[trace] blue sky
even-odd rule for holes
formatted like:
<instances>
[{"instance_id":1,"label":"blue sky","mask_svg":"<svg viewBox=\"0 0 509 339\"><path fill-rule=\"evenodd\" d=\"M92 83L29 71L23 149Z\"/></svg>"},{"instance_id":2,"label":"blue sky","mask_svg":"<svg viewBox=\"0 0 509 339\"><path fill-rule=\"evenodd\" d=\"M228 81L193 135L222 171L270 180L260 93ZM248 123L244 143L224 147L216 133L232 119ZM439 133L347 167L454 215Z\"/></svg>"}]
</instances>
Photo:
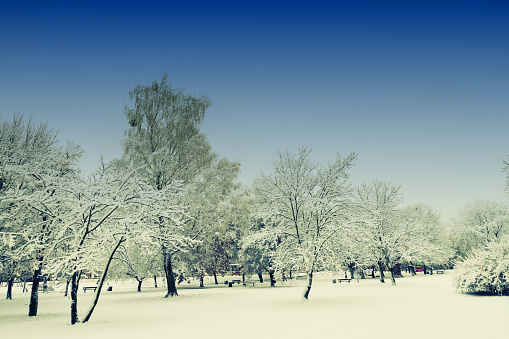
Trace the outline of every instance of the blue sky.
<instances>
[{"instance_id":1,"label":"blue sky","mask_svg":"<svg viewBox=\"0 0 509 339\"><path fill-rule=\"evenodd\" d=\"M509 152L507 128L509 124L509 3L502 1L185 1L174 2L84 1L0 2L0 115L6 119L16 112L21 112L60 130L60 139L79 143L86 152L81 162L84 173L89 173L96 167L101 153L108 161L121 155L121 141L127 125L123 112L124 104L130 104L127 92L139 83L148 84L167 72L173 86L197 95L206 95L213 101L202 128L218 155L242 162L241 180L248 184L262 170L269 173L277 151L295 151L301 146L312 148L312 159L324 163L334 160L336 153L358 152L357 164L351 171L353 183L369 182L375 178L401 184L406 204L421 202L431 205L447 218L453 216L464 204L477 198L505 199L502 160Z\"/></svg>"}]
</instances>

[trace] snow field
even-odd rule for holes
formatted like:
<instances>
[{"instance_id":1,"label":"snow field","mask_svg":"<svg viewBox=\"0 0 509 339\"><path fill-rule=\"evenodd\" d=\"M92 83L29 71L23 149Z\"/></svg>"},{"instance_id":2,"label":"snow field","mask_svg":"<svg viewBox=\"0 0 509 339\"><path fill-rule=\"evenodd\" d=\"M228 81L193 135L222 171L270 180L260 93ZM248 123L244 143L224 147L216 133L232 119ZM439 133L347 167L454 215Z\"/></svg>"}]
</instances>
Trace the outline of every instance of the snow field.
<instances>
[{"instance_id":1,"label":"snow field","mask_svg":"<svg viewBox=\"0 0 509 339\"><path fill-rule=\"evenodd\" d=\"M308 302L302 301L301 294L305 281L299 281L270 288L268 282L250 287L235 284L231 289L222 284L216 288L199 289L180 286L178 298L163 299L165 289L150 287L150 280L140 293L136 292L136 284L132 282L113 283L113 292L103 291L97 307L89 323L72 326L69 319L70 300L58 292L40 293L39 316L30 318L26 315L28 311L29 293L22 294L20 286L15 288L12 300L0 299L0 337L33 337L36 333L38 338L179 338L327 338L338 337L361 338L488 338L503 337L509 333L509 297L474 296L455 292L448 278L450 271L443 275L406 277L397 280L398 285L394 288L389 282L384 284L375 279L353 280L349 283L333 284L331 274L316 274ZM94 293L80 291L78 306L82 316L88 308ZM1 287L0 292L3 298L7 288Z\"/></svg>"}]
</instances>

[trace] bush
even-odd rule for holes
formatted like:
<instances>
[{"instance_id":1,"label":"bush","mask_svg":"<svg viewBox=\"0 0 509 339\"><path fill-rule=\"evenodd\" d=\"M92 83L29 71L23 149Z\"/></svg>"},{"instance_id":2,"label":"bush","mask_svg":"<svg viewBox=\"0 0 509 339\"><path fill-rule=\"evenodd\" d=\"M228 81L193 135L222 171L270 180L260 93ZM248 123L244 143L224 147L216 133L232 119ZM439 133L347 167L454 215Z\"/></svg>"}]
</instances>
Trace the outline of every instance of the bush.
<instances>
[{"instance_id":1,"label":"bush","mask_svg":"<svg viewBox=\"0 0 509 339\"><path fill-rule=\"evenodd\" d=\"M464 261L457 264L454 271L453 280L454 287L458 290L464 292L503 295L509 294L509 242L507 239L499 242L493 242L484 248L475 250Z\"/></svg>"}]
</instances>

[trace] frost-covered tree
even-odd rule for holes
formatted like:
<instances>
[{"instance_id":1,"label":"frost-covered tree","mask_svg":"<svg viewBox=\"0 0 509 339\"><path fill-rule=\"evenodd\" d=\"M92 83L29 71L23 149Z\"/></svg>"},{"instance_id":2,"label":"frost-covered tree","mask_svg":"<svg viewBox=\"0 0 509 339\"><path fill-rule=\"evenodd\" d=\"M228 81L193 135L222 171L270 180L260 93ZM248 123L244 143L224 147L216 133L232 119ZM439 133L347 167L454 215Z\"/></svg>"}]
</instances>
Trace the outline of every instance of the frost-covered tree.
<instances>
[{"instance_id":1,"label":"frost-covered tree","mask_svg":"<svg viewBox=\"0 0 509 339\"><path fill-rule=\"evenodd\" d=\"M509 206L504 202L478 199L465 205L453 222L453 226L451 230L451 240L455 249L457 256L464 257L472 250L486 245L491 241L499 239L503 236L509 234Z\"/></svg>"},{"instance_id":2,"label":"frost-covered tree","mask_svg":"<svg viewBox=\"0 0 509 339\"><path fill-rule=\"evenodd\" d=\"M250 217L250 209L248 192L237 182L240 164L223 159L216 159L209 168L205 170L186 187L183 201L191 218L187 221L184 229L185 235L199 242L194 247L178 253L179 266L188 272L188 274L193 275L202 280L204 271L214 275L217 284L217 274L226 272L229 263L236 258L238 241Z\"/></svg>"},{"instance_id":3,"label":"frost-covered tree","mask_svg":"<svg viewBox=\"0 0 509 339\"><path fill-rule=\"evenodd\" d=\"M372 184L363 184L356 188L355 197L358 209L361 216L358 222L358 231L355 235L361 239L364 239L367 249L375 257L373 257L380 269L380 279L382 283L384 282L383 269L385 264L391 272L391 281L394 286L396 283L394 273L394 265L401 257L401 253L396 249L401 240L400 238L405 236L405 229L400 229L397 218L398 208L402 201L402 196L400 192L400 187L376 179Z\"/></svg>"},{"instance_id":4,"label":"frost-covered tree","mask_svg":"<svg viewBox=\"0 0 509 339\"><path fill-rule=\"evenodd\" d=\"M25 198L53 194L55 190L54 186L57 181L69 177L75 176L79 172L76 165L81 153L80 147L69 143L65 149L59 146L56 139L56 133L45 124L35 124L31 118L25 122L22 115L15 115L12 122L2 121L0 129L0 204L1 212L0 231L6 231L23 233L26 239L30 236L30 241L17 248L11 254L17 261L27 259L32 261L33 272L33 280L29 310L29 316L37 316L38 302L38 286L45 255L46 246L48 242L52 227L52 220L41 208L29 203Z\"/></svg>"},{"instance_id":5,"label":"frost-covered tree","mask_svg":"<svg viewBox=\"0 0 509 339\"><path fill-rule=\"evenodd\" d=\"M262 174L255 184L256 194L266 215L265 219L269 218L274 222L276 231L281 237L281 242L277 248L275 258L276 265L283 265L287 262L295 262L294 270L305 269L308 280L303 292L303 298L308 299L313 279L313 274L323 260L330 258L333 254L329 253L331 243L337 233L342 231L342 226L347 218L350 194L350 188L347 182L349 176L347 172L353 165L356 155L352 153L343 159L338 153L336 161L325 166L312 162L309 157L310 152L302 147L297 154L287 153L279 153L279 158L273 163L274 171L271 175Z\"/></svg>"},{"instance_id":6,"label":"frost-covered tree","mask_svg":"<svg viewBox=\"0 0 509 339\"><path fill-rule=\"evenodd\" d=\"M450 244L447 238L447 233L445 228L441 221L440 215L429 206L422 204L414 204L401 209L399 213L399 221L402 228L406 229L406 235L401 240L399 249L402 259L407 262L423 262L430 265L447 263L452 258L453 254Z\"/></svg>"},{"instance_id":7,"label":"frost-covered tree","mask_svg":"<svg viewBox=\"0 0 509 339\"><path fill-rule=\"evenodd\" d=\"M137 85L129 94L130 99L134 101L134 108L126 106L124 111L130 127L125 134L123 159L140 173L154 188L161 190L180 181L185 185L191 181L206 168L209 166L214 156L210 151L210 147L204 135L199 131L199 127L203 120L205 112L210 103L207 97L198 98L192 95L186 94L183 90L173 88L167 80L168 75L164 74L160 82L155 81L149 86ZM161 241L160 246L167 283L167 292L166 297L178 295L173 274L172 254L177 248L169 248L167 242Z\"/></svg>"},{"instance_id":8,"label":"frost-covered tree","mask_svg":"<svg viewBox=\"0 0 509 339\"><path fill-rule=\"evenodd\" d=\"M376 180L369 184L362 184L357 188L355 197L359 211L358 229L353 234L358 240L362 240L365 247L365 252L372 255L372 261L377 263L380 271L380 281L384 282L383 270L385 266L390 270L392 284L396 285L396 276L400 274L399 269L399 264L404 261L409 262L417 260L427 262L437 260L443 260L444 252L439 246L441 238L440 216L427 206L420 204L404 207L400 207L403 199L399 186L386 182Z\"/></svg>"}]
</instances>

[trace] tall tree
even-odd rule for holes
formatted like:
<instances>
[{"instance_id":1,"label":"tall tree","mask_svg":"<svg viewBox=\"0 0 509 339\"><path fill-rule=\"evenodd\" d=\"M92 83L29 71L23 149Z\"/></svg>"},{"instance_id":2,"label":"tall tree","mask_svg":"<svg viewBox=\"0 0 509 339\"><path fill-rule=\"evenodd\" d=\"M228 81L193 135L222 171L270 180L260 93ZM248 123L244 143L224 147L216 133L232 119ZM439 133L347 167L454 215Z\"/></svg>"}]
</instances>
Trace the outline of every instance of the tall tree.
<instances>
[{"instance_id":1,"label":"tall tree","mask_svg":"<svg viewBox=\"0 0 509 339\"><path fill-rule=\"evenodd\" d=\"M199 131L199 127L203 120L206 109L211 105L208 98L204 96L199 98L185 93L180 89L174 89L167 80L167 75L164 73L160 82L155 81L149 86L138 85L128 94L134 104L132 108L126 105L124 111L130 127L125 134L123 159L137 170L155 189L160 190L171 184L180 181L185 185L210 165L214 157L205 136ZM178 295L173 273L172 260L172 254L175 249L170 247L167 242L161 240L160 245L167 284L167 292L166 297Z\"/></svg>"},{"instance_id":2,"label":"tall tree","mask_svg":"<svg viewBox=\"0 0 509 339\"><path fill-rule=\"evenodd\" d=\"M313 274L321 261L329 257L329 252L331 242L342 229L342 225L347 219L350 191L347 181L349 176L347 172L353 165L356 156L353 152L344 159L338 154L336 161L325 167L313 162L309 158L310 151L302 147L297 154L286 153L280 154L278 158L274 163L274 173L270 175L262 174L255 187L259 199L263 202L261 206L265 210L267 217L272 219L282 240L277 249L275 258L276 264L298 260L299 266L293 269L305 269L308 280L303 292L303 298L308 299L313 279Z\"/></svg>"}]
</instances>

